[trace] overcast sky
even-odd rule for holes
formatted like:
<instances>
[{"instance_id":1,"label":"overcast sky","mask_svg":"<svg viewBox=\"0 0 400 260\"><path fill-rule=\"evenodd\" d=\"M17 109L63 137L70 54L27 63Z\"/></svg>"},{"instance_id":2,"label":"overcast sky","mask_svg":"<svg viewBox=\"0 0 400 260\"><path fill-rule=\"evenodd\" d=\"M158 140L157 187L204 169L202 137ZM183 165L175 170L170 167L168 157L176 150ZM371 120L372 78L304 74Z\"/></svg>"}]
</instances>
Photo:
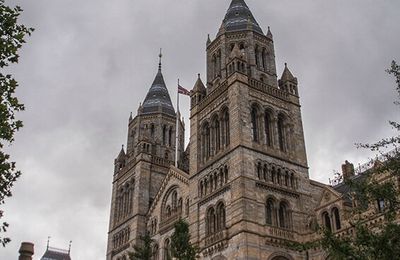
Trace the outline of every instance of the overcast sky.
<instances>
[{"instance_id":1,"label":"overcast sky","mask_svg":"<svg viewBox=\"0 0 400 260\"><path fill-rule=\"evenodd\" d=\"M199 72L204 78L205 64L205 45L208 33L214 38L231 0L86 0L82 1L62 0L7 0L10 5L20 4L24 10L22 22L37 29L21 52L21 62L11 69L20 83L18 95L26 107L26 111L18 115L26 125L17 135L11 150L12 156L23 173L13 190L15 195L6 201L4 220L11 224L8 234L13 240L5 249L0 249L0 259L16 259L21 241L35 242L36 259L40 259L45 249L47 236L51 236L51 246L66 248L72 239L72 259L77 260L105 259L113 169L113 161L126 140L128 116L131 111L135 114L156 74L159 48L163 48L163 71L174 105L176 80L179 76L182 86L192 88ZM346 159L356 164L365 162L371 154L354 146L354 142L370 142L393 133L387 123L390 119L400 121L399 110L392 104L395 99L394 80L384 72L393 58L400 61L400 0L334 0L330 1L246 0L265 33L270 25L274 38L278 70L280 75L286 61L294 75L298 78L311 178L325 183ZM181 106L182 114L188 119L189 109L187 99Z\"/></svg>"}]
</instances>

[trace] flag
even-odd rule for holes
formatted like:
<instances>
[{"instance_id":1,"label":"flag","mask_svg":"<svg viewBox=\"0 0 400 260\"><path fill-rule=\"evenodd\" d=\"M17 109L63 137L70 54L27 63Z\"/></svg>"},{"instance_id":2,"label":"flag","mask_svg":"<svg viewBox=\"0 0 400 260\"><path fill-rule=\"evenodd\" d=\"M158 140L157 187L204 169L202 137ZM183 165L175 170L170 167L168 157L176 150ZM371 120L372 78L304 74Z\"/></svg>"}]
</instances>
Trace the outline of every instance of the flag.
<instances>
[{"instance_id":1,"label":"flag","mask_svg":"<svg viewBox=\"0 0 400 260\"><path fill-rule=\"evenodd\" d=\"M186 89L179 85L178 86L178 93L181 94L185 95L190 96L190 91Z\"/></svg>"}]
</instances>

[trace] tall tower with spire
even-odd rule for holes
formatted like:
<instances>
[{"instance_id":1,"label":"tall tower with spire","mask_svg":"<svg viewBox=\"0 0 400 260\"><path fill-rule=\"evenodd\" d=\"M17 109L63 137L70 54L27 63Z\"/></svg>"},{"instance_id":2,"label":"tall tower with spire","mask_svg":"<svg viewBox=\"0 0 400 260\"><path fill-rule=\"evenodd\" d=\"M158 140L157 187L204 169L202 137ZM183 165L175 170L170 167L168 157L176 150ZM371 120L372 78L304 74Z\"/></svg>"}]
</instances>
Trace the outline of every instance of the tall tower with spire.
<instances>
[{"instance_id":1,"label":"tall tower with spire","mask_svg":"<svg viewBox=\"0 0 400 260\"><path fill-rule=\"evenodd\" d=\"M189 223L191 242L199 248L199 258L210 260L250 259L283 260L306 259L323 260L325 256L321 250L302 252L287 247L287 242L304 242L315 238L315 227L321 204L338 195L322 184L310 180L309 176L301 113L298 81L285 63L282 75L278 78L275 58L274 39L269 26L266 33L258 23L244 0L232 0L215 38L208 36L206 43L206 56L207 74L203 82L199 74L190 95L190 140L188 148L184 149L184 124L179 120L179 142L175 143L175 121L177 117L162 75L161 58L155 79L136 115L129 118L127 148L123 147L115 160L110 223L108 239L107 260L121 260L126 258L133 245L139 243L138 237L147 230L153 240L153 260L171 260L171 239L176 221L183 219ZM178 168L173 165L175 144L181 161Z\"/></svg>"},{"instance_id":2,"label":"tall tower with spire","mask_svg":"<svg viewBox=\"0 0 400 260\"><path fill-rule=\"evenodd\" d=\"M207 67L206 88L199 78L191 93L190 150L190 190L195 191L191 201L190 219L192 239L201 248L204 259L270 259L271 253L283 251L279 247L284 240L297 235L292 229L302 227L295 232L306 232L307 217L312 204L304 203L309 198L310 187L297 81L286 65L282 77L278 80L275 59L274 42L270 27L265 34L244 0L232 0L215 39L207 38Z\"/></svg>"},{"instance_id":3,"label":"tall tower with spire","mask_svg":"<svg viewBox=\"0 0 400 260\"><path fill-rule=\"evenodd\" d=\"M161 60L162 56L160 51L158 70L154 80L142 104L138 108L136 117L130 116L128 121L128 133L126 151L123 145L114 163L114 171L111 208L108 239L107 259L118 259L128 251L132 251L131 245L136 243L140 235L144 235L146 231L146 215L169 169L170 165L174 163L176 145L178 145L178 154L184 154L184 123L179 119L179 143L176 144L175 134L176 130L176 113L171 101L170 96L163 77Z\"/></svg>"}]
</instances>

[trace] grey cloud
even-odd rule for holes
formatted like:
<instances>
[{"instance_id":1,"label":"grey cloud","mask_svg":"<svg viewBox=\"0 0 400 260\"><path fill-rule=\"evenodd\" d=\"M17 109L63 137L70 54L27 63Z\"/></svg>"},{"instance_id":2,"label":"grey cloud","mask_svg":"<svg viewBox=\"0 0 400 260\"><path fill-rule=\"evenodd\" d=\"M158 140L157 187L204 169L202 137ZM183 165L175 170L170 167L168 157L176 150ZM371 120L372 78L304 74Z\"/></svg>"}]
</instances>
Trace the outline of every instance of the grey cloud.
<instances>
[{"instance_id":1,"label":"grey cloud","mask_svg":"<svg viewBox=\"0 0 400 260\"><path fill-rule=\"evenodd\" d=\"M16 185L13 196L5 205L6 220L12 224L8 233L14 241L0 252L1 259L15 259L21 241L33 241L36 245L36 260L44 252L47 236L51 234L53 246L67 247L69 240L73 240L72 253L73 259L105 259L113 162L122 144L126 142L127 120L131 111L135 114L139 103L143 101L157 70L158 48L163 47L163 72L175 106L175 88L178 76L184 87L192 88L198 73L205 74L205 45L207 34L214 38L230 1L200 0L196 1L170 0L119 0L115 1L95 0L78 1L42 0L10 0L9 4L19 4L24 8L23 22L37 29L21 52L21 62L12 69L21 85L18 94L28 109L19 115L26 125L17 136L11 151L23 175ZM369 142L392 133L386 122L391 119L400 121L398 112L392 102L395 98L394 82L384 71L393 59L400 60L400 38L398 31L400 2L395 0L388 1L358 0L314 1L310 0L298 1L281 0L277 1L247 0L248 4L264 31L270 26L274 35L278 69L282 73L284 61L299 80L303 116L311 178L325 182L346 158L356 163L366 161L371 152L355 149L354 142ZM182 99L181 110L185 118L189 118L188 100Z\"/></svg>"}]
</instances>

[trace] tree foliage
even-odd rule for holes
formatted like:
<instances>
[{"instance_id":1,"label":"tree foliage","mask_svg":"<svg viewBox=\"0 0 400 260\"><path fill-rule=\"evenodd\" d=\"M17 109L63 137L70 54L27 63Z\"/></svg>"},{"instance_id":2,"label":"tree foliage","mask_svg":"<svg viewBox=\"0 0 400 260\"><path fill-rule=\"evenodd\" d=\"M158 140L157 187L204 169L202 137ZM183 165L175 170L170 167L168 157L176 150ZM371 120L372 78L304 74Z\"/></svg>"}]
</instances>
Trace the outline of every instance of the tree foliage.
<instances>
[{"instance_id":1,"label":"tree foliage","mask_svg":"<svg viewBox=\"0 0 400 260\"><path fill-rule=\"evenodd\" d=\"M399 214L399 188L397 183L400 183L400 124L394 121L389 121L390 126L395 130L395 135L372 144L358 144L359 147L369 149L380 154L381 159L373 170L373 172L367 173L367 178L355 181L349 180L345 181L355 195L357 199L360 203L353 213L356 216L360 216L351 224L354 231L352 236L345 236L337 237L328 230L323 230L323 238L321 242L322 247L327 251L331 259L373 260L376 259L399 259L400 253L400 225L395 221ZM365 224L367 220L362 214L366 209L365 205L369 203L375 203L379 200L384 202L384 221L368 227ZM400 67L394 60L387 72L395 77L396 83L396 90L398 100L394 102L398 107L400 104ZM387 181L381 182L375 179L380 174L384 174L388 175ZM386 150L393 150L388 154Z\"/></svg>"},{"instance_id":2,"label":"tree foliage","mask_svg":"<svg viewBox=\"0 0 400 260\"><path fill-rule=\"evenodd\" d=\"M134 248L134 252L129 254L129 256L130 260L151 260L152 257L154 253L153 251L153 247L154 241L150 236L149 232L145 232L147 233L143 236L142 234L139 238L141 241L141 243L135 245Z\"/></svg>"},{"instance_id":3,"label":"tree foliage","mask_svg":"<svg viewBox=\"0 0 400 260\"><path fill-rule=\"evenodd\" d=\"M193 246L190 242L189 226L188 223L181 219L177 222L176 222L174 226L175 228L174 232L171 238L171 250L172 256L178 259L179 260L192 260L196 259L197 249L197 248Z\"/></svg>"},{"instance_id":4,"label":"tree foliage","mask_svg":"<svg viewBox=\"0 0 400 260\"><path fill-rule=\"evenodd\" d=\"M18 52L25 42L25 38L33 32L33 28L29 28L24 25L18 23L18 19L22 11L21 7L8 7L4 2L4 0L0 0L0 92L0 181L0 205L4 204L4 198L12 196L11 189L14 183L21 174L16 168L15 162L10 161L10 155L4 151L5 145L10 145L14 140L14 135L22 126L22 121L16 119L15 113L24 110L24 105L20 103L15 95L15 91L18 86L18 82L14 79L12 75L5 73L4 70L10 65L14 63L18 63L19 57ZM0 242L4 247L11 239L0 235ZM0 226L0 233L6 232L8 224L3 222ZM3 212L0 208L0 218L3 218Z\"/></svg>"}]
</instances>

